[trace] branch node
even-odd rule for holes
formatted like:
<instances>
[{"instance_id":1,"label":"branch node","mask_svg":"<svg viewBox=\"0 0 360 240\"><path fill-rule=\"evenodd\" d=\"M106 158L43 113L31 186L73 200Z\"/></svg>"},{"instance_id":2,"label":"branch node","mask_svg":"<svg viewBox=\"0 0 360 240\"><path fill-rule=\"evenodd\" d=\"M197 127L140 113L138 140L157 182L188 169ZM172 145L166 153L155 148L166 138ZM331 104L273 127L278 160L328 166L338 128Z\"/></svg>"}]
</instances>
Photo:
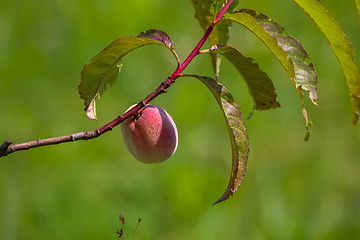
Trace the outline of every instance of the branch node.
<instances>
[{"instance_id":1,"label":"branch node","mask_svg":"<svg viewBox=\"0 0 360 240\"><path fill-rule=\"evenodd\" d=\"M165 87L161 89L160 90L161 93L166 93L166 89L169 87L170 87L171 84L175 82L174 78L171 76L169 77L161 84Z\"/></svg>"},{"instance_id":2,"label":"branch node","mask_svg":"<svg viewBox=\"0 0 360 240\"><path fill-rule=\"evenodd\" d=\"M94 131L94 137L102 135L101 134L101 133L99 129L98 129Z\"/></svg>"},{"instance_id":3,"label":"branch node","mask_svg":"<svg viewBox=\"0 0 360 240\"><path fill-rule=\"evenodd\" d=\"M169 76L166 80L169 84L170 85L175 82L175 79L171 76Z\"/></svg>"}]
</instances>

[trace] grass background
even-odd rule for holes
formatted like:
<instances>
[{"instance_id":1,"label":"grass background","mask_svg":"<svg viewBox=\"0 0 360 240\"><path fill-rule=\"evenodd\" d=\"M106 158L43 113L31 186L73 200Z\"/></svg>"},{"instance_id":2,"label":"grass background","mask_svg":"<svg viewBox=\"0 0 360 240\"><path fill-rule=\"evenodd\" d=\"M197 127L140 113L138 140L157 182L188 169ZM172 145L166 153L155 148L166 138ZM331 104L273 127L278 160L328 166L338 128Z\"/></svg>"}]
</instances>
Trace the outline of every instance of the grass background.
<instances>
[{"instance_id":1,"label":"grass background","mask_svg":"<svg viewBox=\"0 0 360 240\"><path fill-rule=\"evenodd\" d=\"M126 233L129 239L139 217L144 218L134 239L358 239L360 235L360 127L351 125L351 110L344 77L333 52L312 21L291 1L280 0L276 1L244 0L236 8L251 8L268 15L284 26L287 33L300 40L308 51L319 76L319 106L314 106L307 100L309 117L314 121L313 133L309 142L304 142L305 126L295 89L279 63L261 42L240 26L233 25L230 44L256 60L274 82L282 108L275 110L254 113L253 117L246 121L250 139L250 154L246 177L237 193L227 201L216 206L210 206L226 189L230 173L231 159L230 145L225 124L218 106L208 90L198 81L188 78L180 79L163 95L152 101L168 111L177 123L180 141L176 154L164 164L148 165L138 162L126 151L118 128L94 140L39 148L12 154L0 160L0 239L116 239L119 226L117 217L120 213L126 217ZM116 83L98 102L98 121L87 120L77 90L80 72L84 64L108 44L120 37L135 36L140 32L152 28L161 29L169 34L181 59L185 58L203 34L194 16L191 0L175 0L131 1L109 0L102 1L68 0L37 1L23 0L12 1L0 1L0 140L12 140L16 143L95 129L113 119L133 104L141 100L171 74L176 65L170 51L157 46L151 46L137 50L124 59L122 72ZM360 55L360 38L359 25L353 1L330 0L322 2L338 21L353 43L356 51ZM248 116L253 104L244 83L235 70L224 59L220 79L232 93L242 108L244 116ZM208 56L198 56L185 72L212 76L211 66Z\"/></svg>"}]
</instances>

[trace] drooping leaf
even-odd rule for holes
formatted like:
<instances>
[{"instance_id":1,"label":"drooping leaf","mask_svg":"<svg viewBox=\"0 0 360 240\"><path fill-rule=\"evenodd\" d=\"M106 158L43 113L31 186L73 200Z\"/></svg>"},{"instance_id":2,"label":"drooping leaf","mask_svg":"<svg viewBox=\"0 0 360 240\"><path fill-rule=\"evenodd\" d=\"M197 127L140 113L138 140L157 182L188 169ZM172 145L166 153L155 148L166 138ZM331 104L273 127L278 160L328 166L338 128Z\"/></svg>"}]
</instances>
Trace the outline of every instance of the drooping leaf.
<instances>
[{"instance_id":1,"label":"drooping leaf","mask_svg":"<svg viewBox=\"0 0 360 240\"><path fill-rule=\"evenodd\" d=\"M224 46L214 45L210 50L210 52L214 52L220 54L228 59L235 67L243 77L248 87L250 94L254 100L255 104L254 110L263 110L280 107L280 103L275 100L277 95L272 81L265 72L261 71L258 64L254 63L254 59L243 56L237 49L229 46Z\"/></svg>"},{"instance_id":2,"label":"drooping leaf","mask_svg":"<svg viewBox=\"0 0 360 240\"><path fill-rule=\"evenodd\" d=\"M192 0L193 5L195 10L195 17L198 21L202 29L206 31L208 28L214 21L217 14L221 8L228 0ZM210 35L208 39L211 45L221 44L219 45L226 45L229 39L229 29L231 25L231 22L226 22L222 21L217 24L215 28ZM219 68L221 60L216 54L210 53L213 68L216 76L218 76L219 72ZM227 10L227 12L233 12L235 7L238 3L238 0L235 0L230 6Z\"/></svg>"},{"instance_id":3,"label":"drooping leaf","mask_svg":"<svg viewBox=\"0 0 360 240\"><path fill-rule=\"evenodd\" d=\"M353 47L349 39L345 34L340 26L327 10L321 5L321 3L315 0L293 0L314 22L320 30L322 32L332 48L341 66L347 82L353 114L352 121L354 125L357 123L360 113L360 73L354 58L355 52ZM356 0L355 2L359 12L359 0Z\"/></svg>"},{"instance_id":4,"label":"drooping leaf","mask_svg":"<svg viewBox=\"0 0 360 240\"><path fill-rule=\"evenodd\" d=\"M262 13L258 14L255 11L246 9L247 10L242 10L252 15L259 24L272 36L276 39L281 48L286 52L293 62L295 71L295 77L296 87L301 86L302 89L309 91L309 96L314 104L317 97L317 88L314 86L317 82L317 76L314 69L313 65L305 62L309 59L309 57L306 51L299 41L292 37L284 33L285 29L278 23Z\"/></svg>"},{"instance_id":5,"label":"drooping leaf","mask_svg":"<svg viewBox=\"0 0 360 240\"><path fill-rule=\"evenodd\" d=\"M85 100L85 110L89 119L96 119L96 113L95 102L107 89L110 86L114 83L119 73L121 66L119 63L124 56L138 48L152 44L164 46L168 48L174 53L171 40L164 32L156 30L150 30L150 32L140 34L140 37L132 37L120 38L114 41L93 58L92 58L90 62L85 65L81 73L81 82L78 89L81 98Z\"/></svg>"},{"instance_id":6,"label":"drooping leaf","mask_svg":"<svg viewBox=\"0 0 360 240\"><path fill-rule=\"evenodd\" d=\"M308 118L304 103L302 99L303 96L302 89L310 91L309 96L311 100L315 103L317 90L315 86L317 79L315 72L312 65L305 62L308 58L308 55L300 43L295 39L283 33L284 32L284 28L276 22L269 18L263 14L257 14L254 10L244 9L231 14L225 14L223 18L225 20L230 20L241 24L252 32L269 48L285 69L297 90L301 105L303 114L306 121L306 128L307 132L305 138L306 141L310 135L310 127L312 126L312 122Z\"/></svg>"},{"instance_id":7,"label":"drooping leaf","mask_svg":"<svg viewBox=\"0 0 360 240\"><path fill-rule=\"evenodd\" d=\"M281 48L277 42L277 40L270 35L254 18L254 17L249 14L245 12L236 12L232 14L225 14L222 20L228 20L233 21L242 25L248 29L252 32L266 45L279 61L282 65L290 77L295 82L295 78L294 67L292 61L288 57L287 53Z\"/></svg>"},{"instance_id":8,"label":"drooping leaf","mask_svg":"<svg viewBox=\"0 0 360 240\"><path fill-rule=\"evenodd\" d=\"M219 105L221 109L226 122L231 142L232 152L232 167L230 180L227 188L223 195L217 200L214 204L224 201L230 197L237 190L241 183L243 179L245 174L249 151L249 145L247 132L245 127L245 123L241 113L239 105L235 101L231 94L223 85L211 78L206 77L202 76L192 75L191 76L196 78L206 85L212 93Z\"/></svg>"}]
</instances>

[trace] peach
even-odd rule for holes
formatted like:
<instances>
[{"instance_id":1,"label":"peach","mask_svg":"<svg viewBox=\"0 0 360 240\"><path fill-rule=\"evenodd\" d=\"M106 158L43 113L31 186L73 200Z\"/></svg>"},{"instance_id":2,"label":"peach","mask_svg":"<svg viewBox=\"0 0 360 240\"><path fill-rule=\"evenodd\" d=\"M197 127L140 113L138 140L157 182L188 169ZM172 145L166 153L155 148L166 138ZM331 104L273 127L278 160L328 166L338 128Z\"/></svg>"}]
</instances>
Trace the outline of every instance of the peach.
<instances>
[{"instance_id":1,"label":"peach","mask_svg":"<svg viewBox=\"0 0 360 240\"><path fill-rule=\"evenodd\" d=\"M131 154L138 160L145 163L156 163L165 161L175 153L178 143L178 134L176 126L172 118L165 110L158 106L149 104L140 110L138 116L134 116L127 119L121 123L122 136L126 147Z\"/></svg>"}]
</instances>

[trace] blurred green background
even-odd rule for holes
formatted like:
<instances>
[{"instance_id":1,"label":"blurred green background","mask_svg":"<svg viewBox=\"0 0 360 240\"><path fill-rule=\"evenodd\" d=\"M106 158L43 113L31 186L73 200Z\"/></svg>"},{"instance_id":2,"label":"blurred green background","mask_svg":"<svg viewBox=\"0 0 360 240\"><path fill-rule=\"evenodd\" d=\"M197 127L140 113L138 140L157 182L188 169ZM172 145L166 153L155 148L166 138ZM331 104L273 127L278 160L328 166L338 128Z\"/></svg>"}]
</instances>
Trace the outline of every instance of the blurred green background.
<instances>
[{"instance_id":1,"label":"blurred green background","mask_svg":"<svg viewBox=\"0 0 360 240\"><path fill-rule=\"evenodd\" d=\"M119 226L117 217L120 213L126 217L126 234L129 239L139 217L144 218L134 239L360 239L360 127L351 125L351 109L345 82L341 69L331 49L312 21L291 1L281 0L276 1L242 0L236 8L251 8L268 15L284 26L289 34L300 40L306 48L319 74L319 106L314 106L307 99L309 117L314 121L313 133L308 143L303 141L305 130L301 109L294 87L277 60L261 42L240 26L234 24L230 44L256 60L274 81L282 108L276 110L257 112L246 122L250 140L250 153L246 178L236 194L224 203L212 206L225 190L230 176L231 150L225 123L215 101L209 91L197 80L189 78L180 79L165 93L152 102L168 110L177 124L180 141L176 154L164 164L148 165L138 162L125 150L119 127L95 140L44 147L15 153L0 159L0 240L25 239L116 239ZM83 110L83 102L77 92L80 72L84 64L107 45L119 37L136 36L139 32L153 28L164 30L171 36L180 58L184 59L203 34L194 16L194 11L190 0L123 1L119 0L90 1L80 0L2 0L0 6L0 140L12 140L16 143L95 129L115 118L131 105L140 101L172 73L176 66L173 56L167 49L155 45L140 49L127 56L118 81L98 102L98 121L88 121ZM360 56L360 29L353 1L321 1L338 21L353 43L358 56ZM242 108L244 116L248 116L253 104L244 83L232 66L224 60L222 66L220 80L232 93ZM213 76L208 55L196 57L185 72Z\"/></svg>"}]
</instances>

